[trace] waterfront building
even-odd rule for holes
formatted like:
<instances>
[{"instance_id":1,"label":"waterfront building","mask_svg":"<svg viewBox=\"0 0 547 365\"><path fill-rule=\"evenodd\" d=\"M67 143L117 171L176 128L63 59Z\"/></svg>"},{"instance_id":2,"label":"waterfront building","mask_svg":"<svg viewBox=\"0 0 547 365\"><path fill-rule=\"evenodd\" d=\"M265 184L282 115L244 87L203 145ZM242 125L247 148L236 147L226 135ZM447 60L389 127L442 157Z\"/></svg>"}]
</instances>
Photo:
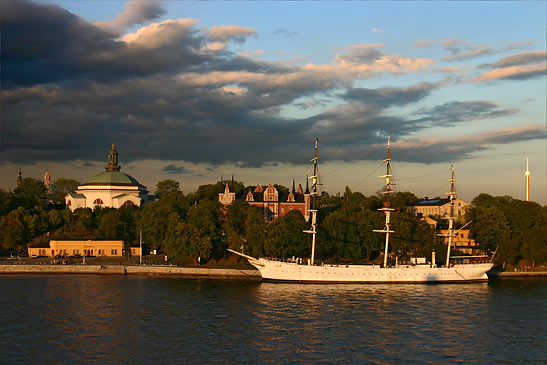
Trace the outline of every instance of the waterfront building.
<instances>
[{"instance_id":1,"label":"waterfront building","mask_svg":"<svg viewBox=\"0 0 547 365\"><path fill-rule=\"evenodd\" d=\"M483 250L479 249L478 244L474 239L470 238L470 229L461 229L455 231L455 235L452 239L452 244L454 249L458 250L466 254L476 255L480 254L484 254ZM439 236L440 242L447 246L448 246L448 238L449 230L440 230L440 234Z\"/></svg>"},{"instance_id":2,"label":"waterfront building","mask_svg":"<svg viewBox=\"0 0 547 365\"><path fill-rule=\"evenodd\" d=\"M416 216L420 217L435 216L448 217L450 214L450 198L438 199L430 199L426 198L407 205L408 211ZM466 207L470 207L470 204L458 198L454 198L454 214L456 219L462 218L465 213Z\"/></svg>"},{"instance_id":3,"label":"waterfront building","mask_svg":"<svg viewBox=\"0 0 547 365\"><path fill-rule=\"evenodd\" d=\"M45 240L44 242L40 242L29 245L28 250L28 255L32 257L37 256L53 257L58 256L69 256L76 257L83 256L106 257L120 257L124 255L124 240ZM131 255L136 256L140 256L141 252L141 247L131 247Z\"/></svg>"},{"instance_id":4,"label":"waterfront building","mask_svg":"<svg viewBox=\"0 0 547 365\"><path fill-rule=\"evenodd\" d=\"M72 211L78 208L88 208L102 207L119 208L123 206L140 206L145 203L148 197L148 193L147 188L130 175L120 172L121 167L118 163L118 155L113 144L112 148L108 155L105 170L92 178L82 185L78 186L77 190L66 195L65 199L66 207Z\"/></svg>"},{"instance_id":5,"label":"waterfront building","mask_svg":"<svg viewBox=\"0 0 547 365\"><path fill-rule=\"evenodd\" d=\"M293 180L293 186L291 191L286 193L280 193L271 182L265 190L260 184L253 190L244 195L243 198L248 204L257 208L261 213L266 221L269 221L279 217L283 217L291 211L296 210L300 211L307 221L309 219L310 199L310 194L308 186L304 192L300 184L297 189ZM235 193L231 192L227 183L224 193L219 194L219 201L225 208L231 204L236 198Z\"/></svg>"}]
</instances>

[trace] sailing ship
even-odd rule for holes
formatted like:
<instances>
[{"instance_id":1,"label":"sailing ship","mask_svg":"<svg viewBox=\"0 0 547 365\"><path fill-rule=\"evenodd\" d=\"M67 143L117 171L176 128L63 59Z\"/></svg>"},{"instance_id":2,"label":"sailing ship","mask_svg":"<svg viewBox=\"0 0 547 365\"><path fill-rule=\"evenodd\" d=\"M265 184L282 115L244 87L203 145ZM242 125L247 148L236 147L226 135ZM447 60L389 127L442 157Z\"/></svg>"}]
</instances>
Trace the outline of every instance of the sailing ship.
<instances>
[{"instance_id":1,"label":"sailing ship","mask_svg":"<svg viewBox=\"0 0 547 365\"><path fill-rule=\"evenodd\" d=\"M308 178L312 181L312 193L313 205L309 212L311 216L311 228L303 232L311 234L312 238L311 256L307 263L302 263L300 259L293 262L279 261L268 258L257 258L229 249L229 251L247 259L249 263L258 269L263 280L270 281L316 283L423 283L446 282L465 282L484 281L488 280L487 272L494 266L492 262L479 262L485 257L452 257L463 261L460 263L451 262L450 253L453 239L456 235L454 227L454 201L456 194L454 187L454 169L452 165L451 190L448 194L450 198L450 209L446 265L438 267L435 263L435 255L433 251L431 263L416 264L388 265L389 244L390 234L394 233L390 226L391 213L395 210L389 206L389 198L380 209L385 215L385 225L383 229L373 231L385 235L384 256L383 265L315 265L315 252L317 228L317 216L316 201L318 181L318 138L315 142L315 155L311 161L314 167L314 174ZM388 137L386 165L386 174L379 177L386 179L386 184L383 194L390 194L394 192L391 186L391 170L390 143Z\"/></svg>"}]
</instances>

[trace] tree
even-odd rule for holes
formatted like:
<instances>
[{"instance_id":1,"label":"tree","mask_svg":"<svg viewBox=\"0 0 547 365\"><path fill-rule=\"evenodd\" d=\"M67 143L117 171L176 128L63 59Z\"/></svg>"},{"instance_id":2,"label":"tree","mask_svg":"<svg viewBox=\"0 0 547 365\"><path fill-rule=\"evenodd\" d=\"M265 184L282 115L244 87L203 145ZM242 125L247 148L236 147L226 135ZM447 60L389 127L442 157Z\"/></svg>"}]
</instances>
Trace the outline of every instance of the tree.
<instances>
[{"instance_id":1,"label":"tree","mask_svg":"<svg viewBox=\"0 0 547 365\"><path fill-rule=\"evenodd\" d=\"M178 214L170 205L160 201L156 201L145 205L142 209L140 216L138 228L142 229L144 239L149 242L152 249L159 249L161 248L166 236L169 223L169 218L172 213Z\"/></svg>"},{"instance_id":2,"label":"tree","mask_svg":"<svg viewBox=\"0 0 547 365\"><path fill-rule=\"evenodd\" d=\"M300 211L296 210L292 210L287 215L275 219L268 225L267 238L265 245L265 249L266 255L277 257L291 257L289 256L304 257L309 256L310 252L310 237L303 231L309 227Z\"/></svg>"},{"instance_id":3,"label":"tree","mask_svg":"<svg viewBox=\"0 0 547 365\"><path fill-rule=\"evenodd\" d=\"M520 249L520 253L523 259L528 260L533 268L538 263L547 261L547 207L542 207L540 212L535 217L535 223L531 229L527 233L523 244Z\"/></svg>"},{"instance_id":4,"label":"tree","mask_svg":"<svg viewBox=\"0 0 547 365\"><path fill-rule=\"evenodd\" d=\"M188 210L187 215L186 222L199 229L205 235L210 238L211 242L216 243L220 240L221 233L220 229L221 223L220 203L218 201L202 200L197 206L193 206Z\"/></svg>"},{"instance_id":5,"label":"tree","mask_svg":"<svg viewBox=\"0 0 547 365\"><path fill-rule=\"evenodd\" d=\"M54 201L59 202L65 202L65 196L69 193L76 190L80 184L80 182L76 180L67 178L59 178L55 180L52 186L52 190Z\"/></svg>"},{"instance_id":6,"label":"tree","mask_svg":"<svg viewBox=\"0 0 547 365\"><path fill-rule=\"evenodd\" d=\"M15 250L19 251L23 249L26 243L30 241L32 238L30 230L27 224L27 215L25 210L21 207L12 211L6 215L0 218L0 240L2 248L9 251Z\"/></svg>"},{"instance_id":7,"label":"tree","mask_svg":"<svg viewBox=\"0 0 547 365\"><path fill-rule=\"evenodd\" d=\"M172 179L164 179L166 180L159 181L156 185L156 189L155 193L156 197L160 199L171 194L182 194L179 182Z\"/></svg>"},{"instance_id":8,"label":"tree","mask_svg":"<svg viewBox=\"0 0 547 365\"><path fill-rule=\"evenodd\" d=\"M17 187L13 192L10 201L9 209L10 211L21 207L28 211L32 210L36 207L40 207L44 205L46 197L46 188L43 182L39 180L31 178L24 178L20 187Z\"/></svg>"},{"instance_id":9,"label":"tree","mask_svg":"<svg viewBox=\"0 0 547 365\"><path fill-rule=\"evenodd\" d=\"M123 225L120 218L120 212L116 209L110 209L104 214L103 214L97 229L96 234L97 238L102 239L110 239L110 240L122 238L123 234Z\"/></svg>"},{"instance_id":10,"label":"tree","mask_svg":"<svg viewBox=\"0 0 547 365\"><path fill-rule=\"evenodd\" d=\"M92 210L89 208L79 208L74 211L75 220L74 231L83 234L92 231L96 228L95 217Z\"/></svg>"},{"instance_id":11,"label":"tree","mask_svg":"<svg viewBox=\"0 0 547 365\"><path fill-rule=\"evenodd\" d=\"M247 219L245 223L245 236L246 240L245 249L247 253L255 257L259 257L264 255L264 244L266 240L266 227L264 219L259 210L251 206L247 211ZM234 248L239 250L239 247Z\"/></svg>"},{"instance_id":12,"label":"tree","mask_svg":"<svg viewBox=\"0 0 547 365\"><path fill-rule=\"evenodd\" d=\"M3 191L0 190L0 217L8 213L9 211L10 202L11 194L7 192Z\"/></svg>"},{"instance_id":13,"label":"tree","mask_svg":"<svg viewBox=\"0 0 547 365\"><path fill-rule=\"evenodd\" d=\"M318 247L318 253L319 257L327 258L332 257L337 259L344 258L357 259L361 256L360 247L360 238L357 225L355 219L357 212L348 212L344 207L328 215L321 224L320 237L321 244Z\"/></svg>"},{"instance_id":14,"label":"tree","mask_svg":"<svg viewBox=\"0 0 547 365\"><path fill-rule=\"evenodd\" d=\"M495 262L504 264L509 263L514 263L518 254L518 244L515 240L511 239L511 232L507 221L502 211L494 206L478 206L469 210L469 217L473 222L470 228L471 237L478 243L480 247L488 251L494 251L499 247L497 254L495 258Z\"/></svg>"},{"instance_id":15,"label":"tree","mask_svg":"<svg viewBox=\"0 0 547 365\"><path fill-rule=\"evenodd\" d=\"M213 250L213 245L210 237L204 232L194 225L186 222L180 222L177 226L177 246L180 247L178 252L194 258L194 262L203 262L208 260Z\"/></svg>"},{"instance_id":16,"label":"tree","mask_svg":"<svg viewBox=\"0 0 547 365\"><path fill-rule=\"evenodd\" d=\"M247 212L251 206L245 201L241 200L235 200L228 207L226 215L226 219L227 223L233 231L242 236L245 232L245 222L247 218Z\"/></svg>"},{"instance_id":17,"label":"tree","mask_svg":"<svg viewBox=\"0 0 547 365\"><path fill-rule=\"evenodd\" d=\"M397 257L419 256L418 257L428 256L435 247L435 233L432 228L424 222L409 214L401 212L392 214L392 228L395 233L390 237L394 238L390 242L391 250Z\"/></svg>"},{"instance_id":18,"label":"tree","mask_svg":"<svg viewBox=\"0 0 547 365\"><path fill-rule=\"evenodd\" d=\"M398 208L402 211L406 211L407 209L408 204L415 202L418 199L416 195L410 192L406 191L407 192L397 192L393 194L391 194L391 207L394 208Z\"/></svg>"},{"instance_id":19,"label":"tree","mask_svg":"<svg viewBox=\"0 0 547 365\"><path fill-rule=\"evenodd\" d=\"M368 210L363 210L357 214L356 219L357 228L359 235L361 247L364 249L366 262L368 263L373 255L381 250L384 240L383 236L373 231L373 230L382 228L384 224L384 219L382 213Z\"/></svg>"}]
</instances>

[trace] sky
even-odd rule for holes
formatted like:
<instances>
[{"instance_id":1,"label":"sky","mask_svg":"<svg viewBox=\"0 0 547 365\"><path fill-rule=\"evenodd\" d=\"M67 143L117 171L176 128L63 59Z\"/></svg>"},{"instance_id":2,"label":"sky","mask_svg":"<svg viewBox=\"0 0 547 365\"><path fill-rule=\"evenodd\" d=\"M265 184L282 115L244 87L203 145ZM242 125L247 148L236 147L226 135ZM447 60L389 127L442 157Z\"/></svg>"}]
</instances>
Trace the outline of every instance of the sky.
<instances>
[{"instance_id":1,"label":"sky","mask_svg":"<svg viewBox=\"0 0 547 365\"><path fill-rule=\"evenodd\" d=\"M49 1L3 0L1 6L1 85L0 188L12 190L20 167L24 177L42 178L47 168L54 180L63 176L84 182L103 171L110 145L115 144L122 170L153 191L158 180L176 179L185 193L192 192L200 185L233 178L248 185L275 183L287 186L306 183L306 175L311 175L314 140L318 137L321 190L334 194L349 188L369 196L382 189L386 142L390 139L394 176L397 190L413 192L420 197L443 196L447 191L451 163L455 166L458 196L469 202L481 192L524 199L524 174L528 157L531 174L531 200L547 204L547 117L546 2L329 2Z\"/></svg>"}]
</instances>

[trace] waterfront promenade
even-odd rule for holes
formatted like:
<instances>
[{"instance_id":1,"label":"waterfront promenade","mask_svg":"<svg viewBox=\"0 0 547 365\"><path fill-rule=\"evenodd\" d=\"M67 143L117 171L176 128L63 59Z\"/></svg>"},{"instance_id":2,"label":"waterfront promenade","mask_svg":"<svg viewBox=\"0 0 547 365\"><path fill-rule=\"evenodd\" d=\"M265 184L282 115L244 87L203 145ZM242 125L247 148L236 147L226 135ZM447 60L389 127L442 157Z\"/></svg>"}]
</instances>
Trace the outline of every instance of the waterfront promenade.
<instances>
[{"instance_id":1,"label":"waterfront promenade","mask_svg":"<svg viewBox=\"0 0 547 365\"><path fill-rule=\"evenodd\" d=\"M116 264L108 265L100 265L92 264L88 265L76 264L65 265L55 264L0 264L0 274L102 274L125 275L166 275L197 276L227 278L233 278L255 280L261 279L260 273L256 270L239 269L188 267L181 267L173 265L120 265Z\"/></svg>"},{"instance_id":2,"label":"waterfront promenade","mask_svg":"<svg viewBox=\"0 0 547 365\"><path fill-rule=\"evenodd\" d=\"M93 264L30 264L14 262L7 264L0 264L0 274L95 274L128 275L169 275L192 276L245 279L254 280L261 280L259 270L249 269L221 268L191 267L183 267L172 265L142 265L108 264L103 265ZM488 273L488 277L499 277L503 278L516 277L530 277L547 276L547 271L507 271L505 272L493 271Z\"/></svg>"}]
</instances>

